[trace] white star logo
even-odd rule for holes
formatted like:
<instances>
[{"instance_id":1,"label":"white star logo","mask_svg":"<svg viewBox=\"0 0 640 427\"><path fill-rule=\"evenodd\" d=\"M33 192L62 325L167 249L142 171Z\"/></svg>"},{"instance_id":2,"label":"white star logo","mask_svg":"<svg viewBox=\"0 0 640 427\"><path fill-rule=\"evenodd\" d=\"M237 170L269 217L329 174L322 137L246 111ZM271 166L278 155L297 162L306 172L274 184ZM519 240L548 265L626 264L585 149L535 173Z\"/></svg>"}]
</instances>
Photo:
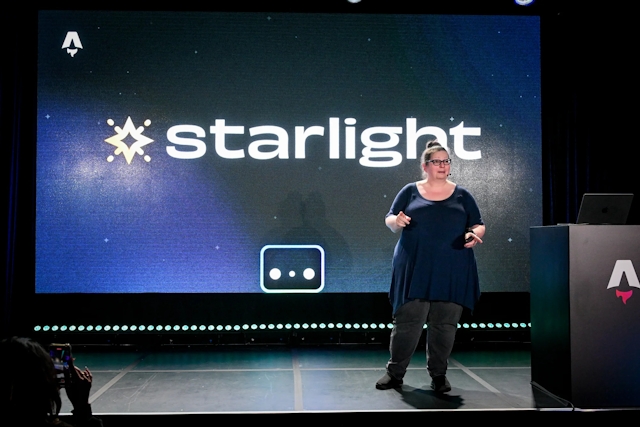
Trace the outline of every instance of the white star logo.
<instances>
[{"instance_id":1,"label":"white star logo","mask_svg":"<svg viewBox=\"0 0 640 427\"><path fill-rule=\"evenodd\" d=\"M150 119L145 120L144 125L136 128L130 116L127 119L123 128L115 125L114 129L117 134L104 140L115 147L114 155L123 154L128 164L131 164L131 162L136 153L143 156L144 160L148 162L151 160L149 155L144 155L142 147L154 141L142 134L146 125L148 127L151 123ZM127 136L131 136L135 141L130 147L123 141ZM108 118L107 122L110 126L114 126L114 121ZM107 161L111 162L114 160L114 156L108 156Z\"/></svg>"}]
</instances>

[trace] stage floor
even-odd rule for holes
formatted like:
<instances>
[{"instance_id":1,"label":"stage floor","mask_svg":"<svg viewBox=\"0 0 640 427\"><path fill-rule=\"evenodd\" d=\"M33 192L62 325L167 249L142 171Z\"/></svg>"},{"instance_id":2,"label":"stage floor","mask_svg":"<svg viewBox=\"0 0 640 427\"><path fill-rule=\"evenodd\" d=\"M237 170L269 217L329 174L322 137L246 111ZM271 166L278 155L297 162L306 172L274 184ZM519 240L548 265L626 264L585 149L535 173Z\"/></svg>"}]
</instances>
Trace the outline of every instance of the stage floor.
<instances>
[{"instance_id":1,"label":"stage floor","mask_svg":"<svg viewBox=\"0 0 640 427\"><path fill-rule=\"evenodd\" d=\"M453 388L448 394L436 394L430 389L424 347L417 350L401 388L381 391L375 388L375 381L383 375L389 352L384 345L266 346L199 346L161 347L150 349L73 347L77 366L88 366L94 377L90 399L94 413L102 416L145 414L225 414L353 412L533 411L572 411L570 406L541 393L531 385L530 352L527 344L487 344L479 346L456 347L450 359L448 376ZM71 406L63 391L63 413L70 413Z\"/></svg>"}]
</instances>

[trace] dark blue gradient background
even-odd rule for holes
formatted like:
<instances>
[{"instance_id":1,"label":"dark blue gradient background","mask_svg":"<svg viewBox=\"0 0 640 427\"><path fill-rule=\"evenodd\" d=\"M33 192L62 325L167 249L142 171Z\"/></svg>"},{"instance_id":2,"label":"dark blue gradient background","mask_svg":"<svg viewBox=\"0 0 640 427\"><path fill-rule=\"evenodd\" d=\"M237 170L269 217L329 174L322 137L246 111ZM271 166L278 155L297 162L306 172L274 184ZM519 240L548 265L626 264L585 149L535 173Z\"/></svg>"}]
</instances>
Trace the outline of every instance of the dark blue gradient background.
<instances>
[{"instance_id":1,"label":"dark blue gradient background","mask_svg":"<svg viewBox=\"0 0 640 427\"><path fill-rule=\"evenodd\" d=\"M504 16L394 15L44 11L39 14L36 252L36 293L260 293L260 249L267 244L306 244L323 246L326 256L325 292L388 292L392 252L397 238L383 223L396 192L406 183L420 179L419 160L406 158L406 118L417 118L417 127L436 126L447 131L463 122L466 127L481 127L482 135L465 137L465 150L483 152L480 160L462 160L453 155L452 180L472 191L479 203L488 229L484 244L477 249L482 291L529 291L529 227L542 224L539 16ZM363 146L357 138L356 159L343 158L329 159L329 117L340 117L340 140L345 143L345 118L356 118L355 135L372 126L402 126L399 145L393 149L404 156L401 165L389 168L368 168L358 163ZM115 148L103 140L115 134L107 119L122 127L129 115L137 127L150 120L143 134L155 141L144 148L150 163L137 154L128 165L122 155L107 163ZM167 155L167 129L180 124L195 125L205 130L206 153L199 159L181 160ZM249 136L249 128L264 125L282 126L289 134L289 159L256 160L247 154L248 143L274 135ZM245 135L227 135L228 149L246 149L243 159L223 159L216 152L209 126L224 118L228 126L245 126ZM324 126L326 135L308 138L305 159L294 159L294 126ZM72 58L61 47L67 31L77 31L84 47ZM418 143L419 154L428 138L423 136Z\"/></svg>"}]
</instances>

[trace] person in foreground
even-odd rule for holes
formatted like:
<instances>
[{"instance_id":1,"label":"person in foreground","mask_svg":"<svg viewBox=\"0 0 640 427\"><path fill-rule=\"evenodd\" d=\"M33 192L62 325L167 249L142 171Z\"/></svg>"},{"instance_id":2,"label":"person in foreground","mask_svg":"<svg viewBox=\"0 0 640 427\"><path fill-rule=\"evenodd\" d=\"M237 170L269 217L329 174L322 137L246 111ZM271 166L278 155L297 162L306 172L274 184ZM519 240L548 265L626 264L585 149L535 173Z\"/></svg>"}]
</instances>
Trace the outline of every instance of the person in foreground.
<instances>
[{"instance_id":1,"label":"person in foreground","mask_svg":"<svg viewBox=\"0 0 640 427\"><path fill-rule=\"evenodd\" d=\"M70 424L61 420L58 415L61 408L61 401L59 387L53 362L48 352L38 343L27 338L13 337L4 339L0 343L0 365L6 369L0 377L0 390L1 396L0 405L4 418L10 420L8 426L16 425L33 427L48 426L71 427L99 427L103 425L100 419L93 416L89 402L89 396L92 380L91 372L86 368L82 370L74 366L72 358L68 371L65 375L65 389L73 408Z\"/></svg>"},{"instance_id":2,"label":"person in foreground","mask_svg":"<svg viewBox=\"0 0 640 427\"><path fill-rule=\"evenodd\" d=\"M436 141L430 141L421 157L423 180L408 184L400 190L385 218L385 224L394 232L402 231L393 254L391 287L389 297L393 312L394 325L390 338L390 358L386 366L386 374L376 382L376 388L382 390L400 387L412 356L420 339L425 321L427 325L427 369L431 379L431 388L440 394L452 390L446 375L448 358L452 350L458 323L464 306L472 310L480 295L476 261L473 249L477 244L482 244L485 228L478 205L469 191L449 180L451 159L447 150Z\"/></svg>"}]
</instances>

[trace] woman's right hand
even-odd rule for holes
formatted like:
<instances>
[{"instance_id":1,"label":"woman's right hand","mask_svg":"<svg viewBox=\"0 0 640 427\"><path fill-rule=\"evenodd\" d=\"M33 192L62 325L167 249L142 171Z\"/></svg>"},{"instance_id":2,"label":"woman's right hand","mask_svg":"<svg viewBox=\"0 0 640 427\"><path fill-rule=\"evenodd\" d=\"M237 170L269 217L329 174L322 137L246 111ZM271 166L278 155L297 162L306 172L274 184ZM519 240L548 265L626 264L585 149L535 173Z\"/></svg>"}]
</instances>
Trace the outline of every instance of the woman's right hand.
<instances>
[{"instance_id":1,"label":"woman's right hand","mask_svg":"<svg viewBox=\"0 0 640 427\"><path fill-rule=\"evenodd\" d=\"M89 403L89 396L92 383L92 374L88 368L82 370L75 366L72 361L65 376L65 390L70 401L75 409L81 408Z\"/></svg>"},{"instance_id":2,"label":"woman's right hand","mask_svg":"<svg viewBox=\"0 0 640 427\"><path fill-rule=\"evenodd\" d=\"M396 217L395 222L398 227L403 228L410 224L411 218L405 214L404 213L403 211L400 211L398 215Z\"/></svg>"}]
</instances>

